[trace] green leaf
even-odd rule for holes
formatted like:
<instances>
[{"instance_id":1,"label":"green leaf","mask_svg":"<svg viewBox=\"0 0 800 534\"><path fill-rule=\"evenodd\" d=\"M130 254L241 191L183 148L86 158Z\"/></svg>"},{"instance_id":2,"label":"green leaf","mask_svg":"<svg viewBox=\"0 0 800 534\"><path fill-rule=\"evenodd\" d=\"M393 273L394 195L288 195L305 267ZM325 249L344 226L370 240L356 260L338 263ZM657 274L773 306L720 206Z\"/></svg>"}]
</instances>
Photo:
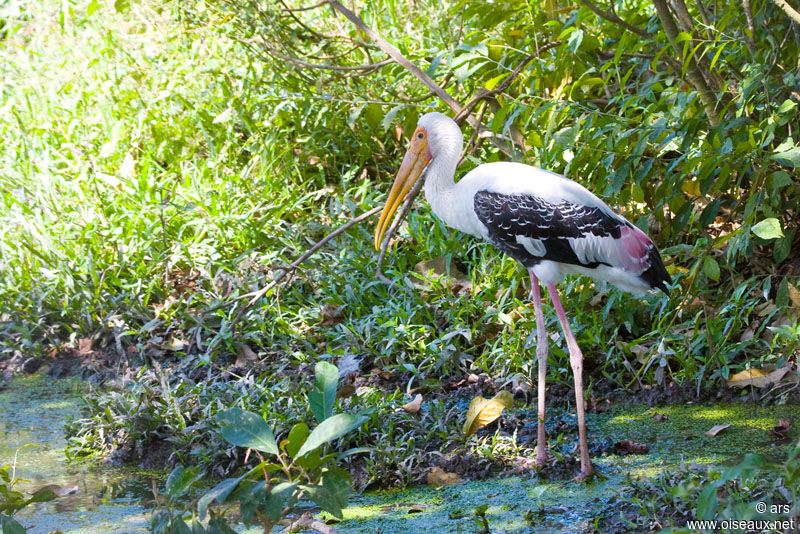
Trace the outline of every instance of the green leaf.
<instances>
[{"instance_id":1,"label":"green leaf","mask_svg":"<svg viewBox=\"0 0 800 534\"><path fill-rule=\"evenodd\" d=\"M227 498L230 494L237 486L246 475L241 475L243 476L223 480L198 500L197 505L198 513L200 520L204 520L208 507L214 499L221 505L224 503Z\"/></svg>"},{"instance_id":2,"label":"green leaf","mask_svg":"<svg viewBox=\"0 0 800 534\"><path fill-rule=\"evenodd\" d=\"M288 443L284 446L286 451L292 458L295 458L299 449L306 440L309 434L309 427L304 423L297 423L291 430L287 438Z\"/></svg>"},{"instance_id":3,"label":"green leaf","mask_svg":"<svg viewBox=\"0 0 800 534\"><path fill-rule=\"evenodd\" d=\"M350 481L349 474L344 470L337 468L332 468L323 472L321 479L321 484L311 486L305 485L300 487L308 494L309 499L319 505L323 510L328 512L340 519L342 518L342 508L346 506L350 487Z\"/></svg>"},{"instance_id":4,"label":"green leaf","mask_svg":"<svg viewBox=\"0 0 800 534\"><path fill-rule=\"evenodd\" d=\"M783 233L781 229L780 223L777 218L768 218L761 221L752 227L751 230L756 236L762 239L769 240L783 237Z\"/></svg>"},{"instance_id":5,"label":"green leaf","mask_svg":"<svg viewBox=\"0 0 800 534\"><path fill-rule=\"evenodd\" d=\"M314 388L308 395L309 403L313 414L317 422L320 423L332 415L335 402L338 383L339 373L337 367L325 361L319 361L315 367L315 378Z\"/></svg>"},{"instance_id":6,"label":"green leaf","mask_svg":"<svg viewBox=\"0 0 800 534\"><path fill-rule=\"evenodd\" d=\"M285 504L294 491L298 484L297 482L292 483L285 482L278 484L272 488L269 495L266 500L265 508L270 518L275 522L279 521L281 518L281 514Z\"/></svg>"},{"instance_id":7,"label":"green leaf","mask_svg":"<svg viewBox=\"0 0 800 534\"><path fill-rule=\"evenodd\" d=\"M383 130L388 130L394 121L395 117L399 111L408 106L401 104L394 107L388 112L384 116L382 120L380 125Z\"/></svg>"},{"instance_id":8,"label":"green leaf","mask_svg":"<svg viewBox=\"0 0 800 534\"><path fill-rule=\"evenodd\" d=\"M697 504L697 518L703 520L710 520L714 518L716 514L717 504L717 484L712 483L705 487L699 494Z\"/></svg>"},{"instance_id":9,"label":"green leaf","mask_svg":"<svg viewBox=\"0 0 800 534\"><path fill-rule=\"evenodd\" d=\"M793 233L789 232L788 234L778 239L773 246L773 256L776 264L781 264L788 256L790 252L793 239Z\"/></svg>"},{"instance_id":10,"label":"green leaf","mask_svg":"<svg viewBox=\"0 0 800 534\"><path fill-rule=\"evenodd\" d=\"M25 502L25 506L32 503L38 503L47 502L56 499L58 496L51 489L43 488L38 490Z\"/></svg>"},{"instance_id":11,"label":"green leaf","mask_svg":"<svg viewBox=\"0 0 800 534\"><path fill-rule=\"evenodd\" d=\"M710 256L706 256L704 260L703 266L703 270L707 277L713 281L718 282L720 277L720 268L716 260Z\"/></svg>"},{"instance_id":12,"label":"green leaf","mask_svg":"<svg viewBox=\"0 0 800 534\"><path fill-rule=\"evenodd\" d=\"M789 305L790 299L789 294L788 283L788 279L784 277L781 281L776 292L775 300L775 304L779 307L783 308Z\"/></svg>"},{"instance_id":13,"label":"green leaf","mask_svg":"<svg viewBox=\"0 0 800 534\"><path fill-rule=\"evenodd\" d=\"M578 49L579 49L584 36L584 32L580 29L576 29L570 33L568 40L568 47L573 53L577 53Z\"/></svg>"},{"instance_id":14,"label":"green leaf","mask_svg":"<svg viewBox=\"0 0 800 534\"><path fill-rule=\"evenodd\" d=\"M26 534L26 529L14 519L10 517L4 516L0 516L0 525L2 528L2 534Z\"/></svg>"},{"instance_id":15,"label":"green leaf","mask_svg":"<svg viewBox=\"0 0 800 534\"><path fill-rule=\"evenodd\" d=\"M221 426L220 433L226 441L233 445L250 448L271 454L278 455L279 451L273 432L261 416L254 413L237 408L231 408L217 414L216 419Z\"/></svg>"},{"instance_id":16,"label":"green leaf","mask_svg":"<svg viewBox=\"0 0 800 534\"><path fill-rule=\"evenodd\" d=\"M301 448L297 453L297 457L300 457L328 442L338 438L356 428L369 418L365 416L360 416L349 414L338 414L328 418L318 425L311 433Z\"/></svg>"},{"instance_id":17,"label":"green leaf","mask_svg":"<svg viewBox=\"0 0 800 534\"><path fill-rule=\"evenodd\" d=\"M773 153L770 158L782 165L793 168L800 167L800 147L792 146L791 148ZM784 143L777 149L780 150L787 143Z\"/></svg>"},{"instance_id":18,"label":"green leaf","mask_svg":"<svg viewBox=\"0 0 800 534\"><path fill-rule=\"evenodd\" d=\"M168 498L173 500L187 493L193 484L203 477L203 473L199 468L195 467L184 468L183 466L177 466L170 474L167 479L165 491Z\"/></svg>"}]
</instances>

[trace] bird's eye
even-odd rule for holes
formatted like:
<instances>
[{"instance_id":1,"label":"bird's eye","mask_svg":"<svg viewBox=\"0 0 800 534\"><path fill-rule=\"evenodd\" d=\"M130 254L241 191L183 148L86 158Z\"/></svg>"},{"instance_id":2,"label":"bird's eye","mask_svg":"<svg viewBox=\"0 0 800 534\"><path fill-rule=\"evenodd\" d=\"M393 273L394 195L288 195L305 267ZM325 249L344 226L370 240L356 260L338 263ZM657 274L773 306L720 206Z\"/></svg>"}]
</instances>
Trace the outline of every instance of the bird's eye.
<instances>
[{"instance_id":1,"label":"bird's eye","mask_svg":"<svg viewBox=\"0 0 800 534\"><path fill-rule=\"evenodd\" d=\"M419 140L424 138L424 135L421 131L420 134L419 132L417 136Z\"/></svg>"}]
</instances>

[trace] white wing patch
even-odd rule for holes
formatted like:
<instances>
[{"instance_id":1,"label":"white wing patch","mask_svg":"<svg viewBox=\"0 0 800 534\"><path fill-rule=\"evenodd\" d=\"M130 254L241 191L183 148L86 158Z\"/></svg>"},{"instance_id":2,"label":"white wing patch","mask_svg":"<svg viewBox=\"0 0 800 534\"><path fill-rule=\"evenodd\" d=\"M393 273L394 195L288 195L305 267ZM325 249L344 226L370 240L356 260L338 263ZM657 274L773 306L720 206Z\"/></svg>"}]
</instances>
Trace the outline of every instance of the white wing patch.
<instances>
[{"instance_id":1,"label":"white wing patch","mask_svg":"<svg viewBox=\"0 0 800 534\"><path fill-rule=\"evenodd\" d=\"M538 239L535 239L521 235L516 235L515 238L517 243L521 245L528 253L534 256L541 257L545 256L546 252L546 248L542 240Z\"/></svg>"}]
</instances>

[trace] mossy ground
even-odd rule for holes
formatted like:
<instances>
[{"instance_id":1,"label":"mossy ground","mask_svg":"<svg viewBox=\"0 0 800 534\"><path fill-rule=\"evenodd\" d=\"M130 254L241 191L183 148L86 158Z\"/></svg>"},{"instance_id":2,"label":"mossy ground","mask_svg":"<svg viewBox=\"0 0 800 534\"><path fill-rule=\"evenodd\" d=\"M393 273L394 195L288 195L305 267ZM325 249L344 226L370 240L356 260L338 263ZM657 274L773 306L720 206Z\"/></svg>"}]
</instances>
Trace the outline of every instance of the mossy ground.
<instances>
[{"instance_id":1,"label":"mossy ground","mask_svg":"<svg viewBox=\"0 0 800 534\"><path fill-rule=\"evenodd\" d=\"M683 464L730 463L749 452L778 457L783 456L783 445L797 441L799 431L792 429L780 444L767 432L782 418L796 418L800 405L761 406L753 403L738 402L709 405L667 405L655 407L639 404L613 406L608 412L587 414L591 440L596 443L632 440L650 445L648 454L619 455L608 453L593 458L601 479L585 485L570 480L550 480L533 474L481 480L443 488L419 486L403 490L370 492L352 496L336 529L343 533L375 532L384 534L419 531L440 532L476 532L476 506L487 505L486 516L492 533L511 532L582 532L618 500L627 477L651 476ZM146 509L151 505L147 491L152 473L138 473L125 469L94 468L85 463L71 463L64 461L63 421L76 413L84 385L75 380L52 380L42 376L14 379L0 394L0 460L10 463L17 448L27 443L34 445L20 450L17 458L18 476L31 480L26 489L48 484L79 487L79 492L33 508L20 517L24 525L33 527L29 532L47 532L57 527L64 532L145 532ZM719 423L732 425L713 437L704 433ZM554 409L550 415L569 419L573 415ZM667 419L653 417L659 413Z\"/></svg>"},{"instance_id":2,"label":"mossy ground","mask_svg":"<svg viewBox=\"0 0 800 534\"><path fill-rule=\"evenodd\" d=\"M584 532L611 506L618 501L624 481L629 477L653 476L665 469L675 469L680 463L723 464L736 461L749 451L771 457L783 455L782 445L766 432L776 425L779 418L794 418L800 411L797 405L762 406L748 403L728 403L711 405L681 405L652 407L640 404L616 407L603 414L589 414L590 439L632 440L650 445L649 454L620 455L610 454L594 458L595 466L604 478L589 484L579 484L571 480L548 481L535 477L511 477L471 482L441 489L418 487L402 491L378 492L353 497L342 522L335 526L341 533L378 532L383 534L406 532L474 532L480 530L474 520L476 507L487 504L486 516L492 533L533 532ZM713 437L704 433L719 423L732 425ZM791 430L784 443L795 443L798 430ZM666 416L666 420L653 419L656 413Z\"/></svg>"}]
</instances>

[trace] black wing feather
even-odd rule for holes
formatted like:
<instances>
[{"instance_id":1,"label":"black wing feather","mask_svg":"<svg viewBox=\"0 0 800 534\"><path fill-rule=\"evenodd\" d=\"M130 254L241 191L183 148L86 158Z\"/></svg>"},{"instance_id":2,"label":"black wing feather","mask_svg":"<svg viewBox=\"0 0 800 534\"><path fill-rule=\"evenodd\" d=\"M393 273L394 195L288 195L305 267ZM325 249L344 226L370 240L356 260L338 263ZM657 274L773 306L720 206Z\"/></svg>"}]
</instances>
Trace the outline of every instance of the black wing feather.
<instances>
[{"instance_id":1,"label":"black wing feather","mask_svg":"<svg viewBox=\"0 0 800 534\"><path fill-rule=\"evenodd\" d=\"M625 221L612 217L599 208L575 204L565 201L556 204L532 195L494 193L483 190L477 192L474 198L474 209L480 221L488 228L490 241L501 250L529 268L544 260L549 260L592 268L598 266L600 262L581 263L567 239L591 236L619 238ZM516 240L517 235L538 240L544 245L544 255L533 255Z\"/></svg>"}]
</instances>

